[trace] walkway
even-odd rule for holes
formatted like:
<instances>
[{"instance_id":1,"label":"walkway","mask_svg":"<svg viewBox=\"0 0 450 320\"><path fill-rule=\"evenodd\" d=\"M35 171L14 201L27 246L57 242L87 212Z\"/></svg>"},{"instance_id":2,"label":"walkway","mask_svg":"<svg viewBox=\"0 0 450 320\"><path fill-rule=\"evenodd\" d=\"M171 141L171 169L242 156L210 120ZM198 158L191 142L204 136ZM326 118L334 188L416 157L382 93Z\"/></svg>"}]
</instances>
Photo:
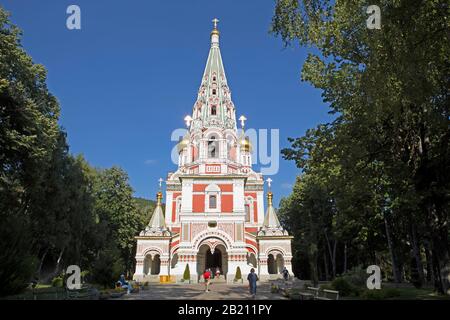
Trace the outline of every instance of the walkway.
<instances>
[{"instance_id":1,"label":"walkway","mask_svg":"<svg viewBox=\"0 0 450 320\"><path fill-rule=\"evenodd\" d=\"M124 295L121 299L126 300L211 300L245 300L252 299L248 291L247 285L239 284L213 283L210 287L210 292L206 293L203 284L151 284L147 290L142 290L138 293L128 295ZM278 294L272 294L270 291L270 283L264 283L259 285L256 300L274 300L287 299Z\"/></svg>"}]
</instances>

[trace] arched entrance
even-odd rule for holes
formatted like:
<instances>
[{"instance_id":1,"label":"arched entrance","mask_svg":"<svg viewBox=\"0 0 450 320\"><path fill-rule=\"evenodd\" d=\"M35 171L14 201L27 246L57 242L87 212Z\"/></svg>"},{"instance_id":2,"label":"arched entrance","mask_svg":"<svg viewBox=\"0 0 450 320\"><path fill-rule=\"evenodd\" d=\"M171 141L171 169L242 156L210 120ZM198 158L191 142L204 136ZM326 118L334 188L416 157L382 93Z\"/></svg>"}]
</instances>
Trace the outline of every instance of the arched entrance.
<instances>
[{"instance_id":1,"label":"arched entrance","mask_svg":"<svg viewBox=\"0 0 450 320\"><path fill-rule=\"evenodd\" d=\"M159 254L157 254L152 257L152 255L151 254L147 254L144 260L144 274L147 275L157 275L160 273L160 269L161 263Z\"/></svg>"},{"instance_id":2,"label":"arched entrance","mask_svg":"<svg viewBox=\"0 0 450 320\"><path fill-rule=\"evenodd\" d=\"M277 252L271 252L268 256L267 265L269 274L277 274L281 273L284 267L284 259L282 254Z\"/></svg>"},{"instance_id":3,"label":"arched entrance","mask_svg":"<svg viewBox=\"0 0 450 320\"><path fill-rule=\"evenodd\" d=\"M217 269L220 271L220 278L226 279L226 275L228 271L228 257L226 247L224 243L220 240L216 239L205 239L199 247L197 255L197 268L199 280L201 280L203 274L206 269L211 269L212 273L215 274Z\"/></svg>"}]
</instances>

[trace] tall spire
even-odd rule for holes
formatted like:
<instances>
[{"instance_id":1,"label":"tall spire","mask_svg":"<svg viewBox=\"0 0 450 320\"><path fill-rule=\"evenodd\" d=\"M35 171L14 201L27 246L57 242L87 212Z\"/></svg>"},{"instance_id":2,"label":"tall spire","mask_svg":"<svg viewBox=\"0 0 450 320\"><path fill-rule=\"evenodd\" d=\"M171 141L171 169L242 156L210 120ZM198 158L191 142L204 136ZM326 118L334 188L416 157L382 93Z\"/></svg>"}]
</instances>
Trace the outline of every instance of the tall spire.
<instances>
[{"instance_id":1,"label":"tall spire","mask_svg":"<svg viewBox=\"0 0 450 320\"><path fill-rule=\"evenodd\" d=\"M230 129L236 129L236 121L234 104L231 100L231 92L228 86L225 72L219 45L219 39L220 33L218 29L218 18L213 18L213 29L210 35L210 48L200 87L198 93L198 97L193 109L192 122L191 130L193 130L210 127L218 127Z\"/></svg>"}]
</instances>

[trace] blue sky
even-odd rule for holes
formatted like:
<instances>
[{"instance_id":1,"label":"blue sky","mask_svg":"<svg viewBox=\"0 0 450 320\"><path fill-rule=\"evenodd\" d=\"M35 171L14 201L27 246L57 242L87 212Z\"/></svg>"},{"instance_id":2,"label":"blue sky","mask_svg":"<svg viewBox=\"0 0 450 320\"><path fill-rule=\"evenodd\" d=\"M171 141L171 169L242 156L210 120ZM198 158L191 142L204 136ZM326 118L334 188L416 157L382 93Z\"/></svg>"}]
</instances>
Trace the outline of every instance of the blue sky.
<instances>
[{"instance_id":1,"label":"blue sky","mask_svg":"<svg viewBox=\"0 0 450 320\"><path fill-rule=\"evenodd\" d=\"M211 18L218 17L221 36L221 51L238 118L243 113L248 119L247 126L251 128L280 129L280 147L288 146L287 137L302 136L306 130L330 119L320 91L300 81L300 70L307 53L305 47L284 48L282 41L268 33L275 4L270 0L187 1L141 0L0 0L0 4L12 14L11 20L23 30L23 45L35 62L45 65L48 71L48 86L60 102L62 111L60 122L67 132L71 153L82 154L93 166L102 167L119 166L128 172L136 196L153 199L158 187L157 180L176 168L171 161L170 154L174 144L169 138L173 130L184 126L183 118L192 111L209 49L209 37L212 26ZM284 196L288 195L299 172L294 163L280 159L280 172L272 177L276 203ZM82 30L71 30L66 29L66 9L71 3L81 7Z\"/></svg>"}]
</instances>

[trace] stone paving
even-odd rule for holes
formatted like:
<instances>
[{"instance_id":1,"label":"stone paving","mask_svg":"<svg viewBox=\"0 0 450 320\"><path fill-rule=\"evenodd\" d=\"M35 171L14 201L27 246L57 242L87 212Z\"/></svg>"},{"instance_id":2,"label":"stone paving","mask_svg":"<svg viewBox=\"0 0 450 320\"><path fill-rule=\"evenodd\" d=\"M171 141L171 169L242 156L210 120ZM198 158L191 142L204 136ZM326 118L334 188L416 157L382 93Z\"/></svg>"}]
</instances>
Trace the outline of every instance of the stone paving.
<instances>
[{"instance_id":1,"label":"stone paving","mask_svg":"<svg viewBox=\"0 0 450 320\"><path fill-rule=\"evenodd\" d=\"M206 293L203 284L151 284L147 290L142 290L138 293L123 296L119 299L126 300L247 300L252 299L248 291L247 285L242 284L213 283L210 287L210 291ZM263 283L258 285L256 300L282 300L287 299L278 294L272 294L270 291L270 283Z\"/></svg>"}]
</instances>

